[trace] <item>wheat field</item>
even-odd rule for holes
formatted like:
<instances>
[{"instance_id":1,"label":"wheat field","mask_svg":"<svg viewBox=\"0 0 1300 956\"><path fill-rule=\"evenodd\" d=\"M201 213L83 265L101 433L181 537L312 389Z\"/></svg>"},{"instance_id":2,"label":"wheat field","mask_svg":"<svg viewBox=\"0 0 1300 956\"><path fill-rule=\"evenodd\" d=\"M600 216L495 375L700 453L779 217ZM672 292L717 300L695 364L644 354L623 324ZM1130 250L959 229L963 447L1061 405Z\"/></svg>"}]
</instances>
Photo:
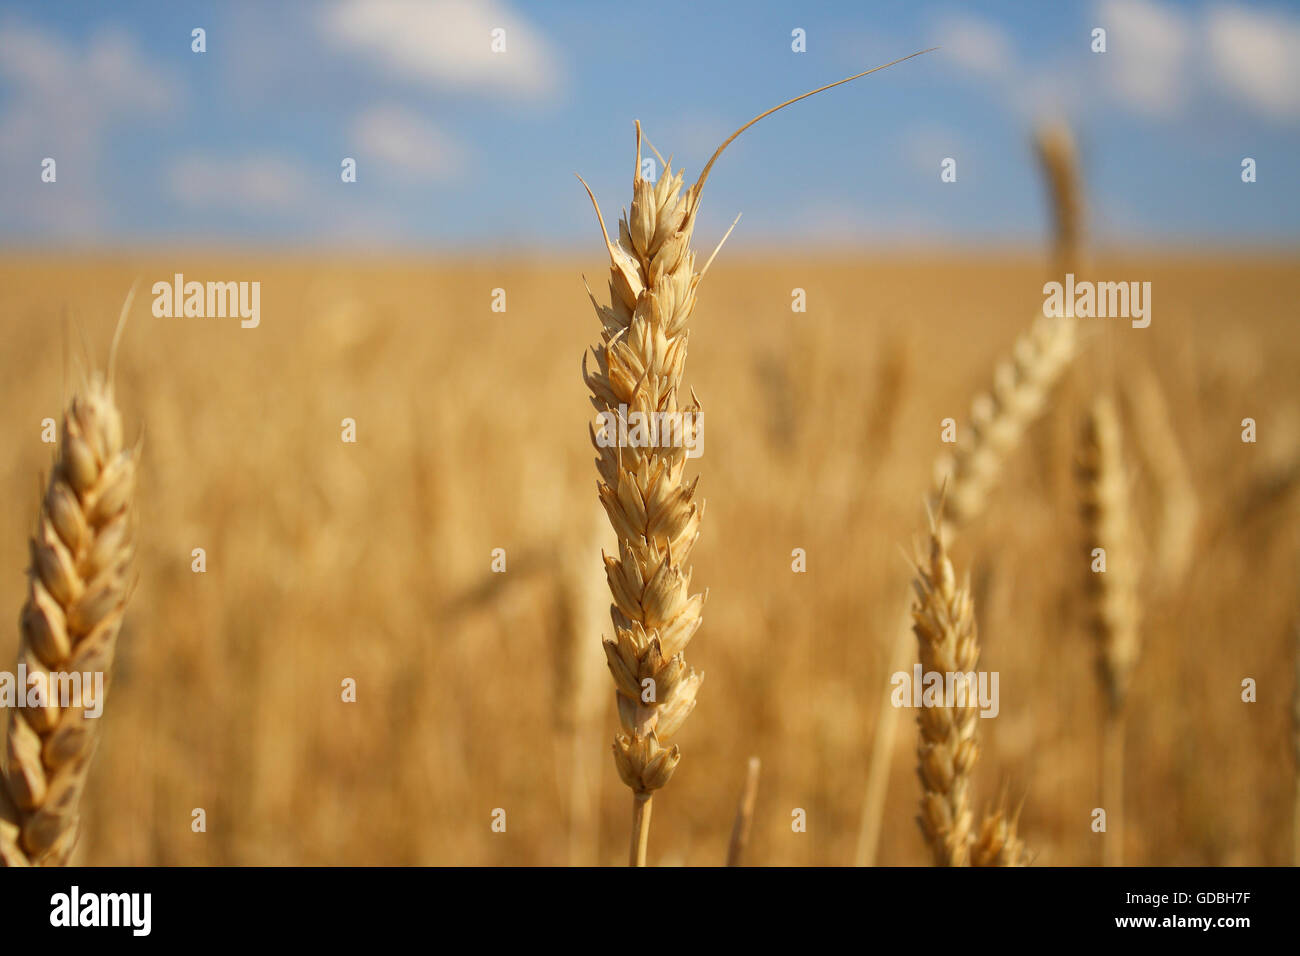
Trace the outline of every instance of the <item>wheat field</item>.
<instances>
[{"instance_id":1,"label":"wheat field","mask_svg":"<svg viewBox=\"0 0 1300 956\"><path fill-rule=\"evenodd\" d=\"M97 257L9 252L0 263L0 437L10 452L0 480L0 605L14 616L0 635L0 659L14 660L30 533L53 448L40 440L42 419L59 418L79 364L103 362L124 294L138 278L141 290L119 346L115 386L129 444L142 437L135 509L137 583L121 634L99 749L82 801L81 861L91 864L615 864L627 859L628 796L609 754L618 719L600 642L610 629L601 552L614 544L596 501L588 396L578 362L599 331L580 278L599 283L609 263L596 242L588 256L469 258L234 257L198 251ZM1080 353L1006 465L985 509L952 543L953 564L970 570L983 666L1001 672L1001 714L981 723L975 822L1004 795L1021 810L1018 831L1035 865L1099 864L1103 848L1088 824L1098 801L1105 701L1095 675L1076 479L1080 426L1099 389L1119 396L1134 547L1140 556L1141 651L1128 686L1123 861L1134 864L1285 864L1292 857L1292 702L1300 552L1300 342L1294 334L1295 256L1098 251L1091 272L1150 280L1156 295L1149 329L1110 319L1079 319ZM691 463L707 523L691 557L706 621L690 644L691 666L709 675L695 711L674 737L684 757L655 804L649 863L721 865L751 755L762 762L745 862L758 865L844 865L853 862L872 742L915 541L922 531L943 418L961 422L1041 303L1047 256L1029 252L796 255L723 254L699 288L686 379L704 410L703 456ZM147 289L179 271L199 279L251 278L262 282L262 324L152 316ZM877 860L886 866L930 861L917 821L916 715L904 711L897 731ZM1169 445L1183 455L1200 519L1182 543L1161 534ZM1258 422L1258 442L1240 441L1244 417ZM1241 701L1243 678L1258 682L1258 702ZM806 290L807 313L790 311L794 288ZM793 549L805 549L807 572L792 572ZM340 440L345 418L356 420L356 443ZM492 312L493 289L505 289L506 312ZM340 699L346 678L356 680L356 702ZM505 549L506 573L492 573L496 548Z\"/></svg>"}]
</instances>

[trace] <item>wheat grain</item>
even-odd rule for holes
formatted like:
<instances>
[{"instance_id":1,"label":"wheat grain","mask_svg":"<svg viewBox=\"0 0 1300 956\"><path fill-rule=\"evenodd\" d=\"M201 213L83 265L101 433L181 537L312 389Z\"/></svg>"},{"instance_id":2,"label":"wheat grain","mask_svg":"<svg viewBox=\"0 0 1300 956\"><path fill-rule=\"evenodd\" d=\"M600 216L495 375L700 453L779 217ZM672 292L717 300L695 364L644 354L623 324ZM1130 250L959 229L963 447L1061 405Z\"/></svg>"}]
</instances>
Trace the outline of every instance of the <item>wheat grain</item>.
<instances>
[{"instance_id":1,"label":"wheat grain","mask_svg":"<svg viewBox=\"0 0 1300 956\"><path fill-rule=\"evenodd\" d=\"M110 382L95 373L70 404L64 416L61 439L31 547L27 600L22 612L19 663L48 682L52 676L109 672L129 590L132 549L131 511L137 452L124 446L122 424ZM83 685L79 696L61 705L52 692L35 705L13 711L8 728L4 780L10 801L0 812L0 859L9 864L66 865L79 831L78 802L98 739L98 721L84 714L102 703Z\"/></svg>"},{"instance_id":2,"label":"wheat grain","mask_svg":"<svg viewBox=\"0 0 1300 956\"><path fill-rule=\"evenodd\" d=\"M694 707L702 676L687 665L683 652L701 623L704 595L689 593L690 572L686 565L698 537L704 503L695 501L696 481L686 481L687 450L698 436L699 402L685 402L683 377L690 321L699 283L713 257L698 271L691 241L704 187L715 162L736 138L761 119L800 100L885 68L892 62L803 94L764 112L739 128L718 147L694 184L682 193L683 171L672 172L670 160L656 184L641 177L641 126L637 122L632 204L619 223L617 242L610 239L594 195L586 189L598 216L610 260L610 306L602 306L588 293L602 325L601 342L593 349L596 371L589 371L584 353L583 371L600 424L590 430L597 453L598 492L618 539L617 553L603 558L614 603L610 609L615 637L603 641L610 670L615 680L621 728L613 748L620 779L634 792L630 863L644 865L653 792L667 783L681 759L680 748L670 741ZM664 443L653 428L640 443L623 438L636 433L636 419L674 423L676 440Z\"/></svg>"},{"instance_id":3,"label":"wheat grain","mask_svg":"<svg viewBox=\"0 0 1300 956\"><path fill-rule=\"evenodd\" d=\"M918 770L923 790L919 822L937 866L968 866L974 833L970 791L971 772L979 752L975 736L978 718L973 685L961 700L943 701L941 705L919 708ZM940 520L932 516L927 552L918 556L913 617L922 673L975 675L979 650L968 579L958 586L940 528Z\"/></svg>"}]
</instances>

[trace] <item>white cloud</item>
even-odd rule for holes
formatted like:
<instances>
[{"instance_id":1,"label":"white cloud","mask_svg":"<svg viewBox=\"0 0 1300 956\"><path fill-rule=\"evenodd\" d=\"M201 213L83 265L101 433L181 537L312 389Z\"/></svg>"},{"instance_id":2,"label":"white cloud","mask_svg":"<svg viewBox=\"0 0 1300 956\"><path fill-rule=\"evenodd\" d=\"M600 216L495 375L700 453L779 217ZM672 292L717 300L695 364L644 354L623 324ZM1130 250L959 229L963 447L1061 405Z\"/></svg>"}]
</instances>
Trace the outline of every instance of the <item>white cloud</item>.
<instances>
[{"instance_id":1,"label":"white cloud","mask_svg":"<svg viewBox=\"0 0 1300 956\"><path fill-rule=\"evenodd\" d=\"M937 23L933 35L935 44L941 47L939 55L976 74L987 77L999 77L1008 74L1013 67L1014 49L1011 40L1001 28L986 21L964 13L947 14Z\"/></svg>"},{"instance_id":2,"label":"white cloud","mask_svg":"<svg viewBox=\"0 0 1300 956\"><path fill-rule=\"evenodd\" d=\"M1193 47L1193 31L1185 18L1178 10L1147 0L1103 0L1096 7L1096 25L1107 30L1107 52L1102 67L1108 70L1113 95L1137 112L1155 116L1168 116L1177 113L1185 101L1190 85L1189 57Z\"/></svg>"},{"instance_id":3,"label":"white cloud","mask_svg":"<svg viewBox=\"0 0 1300 956\"><path fill-rule=\"evenodd\" d=\"M223 158L200 155L189 155L176 160L168 171L168 186L173 196L183 204L194 207L217 207L256 211L270 207L285 208L299 205L306 196L303 173L288 161L269 155Z\"/></svg>"},{"instance_id":4,"label":"white cloud","mask_svg":"<svg viewBox=\"0 0 1300 956\"><path fill-rule=\"evenodd\" d=\"M410 179L424 181L443 181L454 178L465 165L465 152L458 142L413 111L394 105L383 105L370 108L356 118L352 130L359 156L378 160Z\"/></svg>"},{"instance_id":5,"label":"white cloud","mask_svg":"<svg viewBox=\"0 0 1300 956\"><path fill-rule=\"evenodd\" d=\"M1229 92L1259 112L1283 119L1300 116L1300 22L1279 13L1232 6L1220 6L1211 10L1206 20L1206 39L1212 64L1217 75Z\"/></svg>"},{"instance_id":6,"label":"white cloud","mask_svg":"<svg viewBox=\"0 0 1300 956\"><path fill-rule=\"evenodd\" d=\"M953 130L933 124L924 124L908 128L900 136L900 151L916 171L938 180L941 161L948 157L957 158L959 167L964 167L971 154Z\"/></svg>"},{"instance_id":7,"label":"white cloud","mask_svg":"<svg viewBox=\"0 0 1300 956\"><path fill-rule=\"evenodd\" d=\"M99 30L81 48L39 28L10 19L0 25L0 163L0 204L6 215L39 232L86 237L100 228L108 212L95 178L104 137L113 125L126 120L154 118L166 114L178 104L177 83L148 64L127 34L114 30ZM57 162L57 183L39 184L40 162L48 156Z\"/></svg>"},{"instance_id":8,"label":"white cloud","mask_svg":"<svg viewBox=\"0 0 1300 956\"><path fill-rule=\"evenodd\" d=\"M557 57L541 34L498 0L343 0L327 8L320 22L322 33L333 46L359 55L396 76L437 88L476 89L528 100L546 100L558 90L560 75ZM505 29L506 52L493 53L491 47L493 29Z\"/></svg>"}]
</instances>

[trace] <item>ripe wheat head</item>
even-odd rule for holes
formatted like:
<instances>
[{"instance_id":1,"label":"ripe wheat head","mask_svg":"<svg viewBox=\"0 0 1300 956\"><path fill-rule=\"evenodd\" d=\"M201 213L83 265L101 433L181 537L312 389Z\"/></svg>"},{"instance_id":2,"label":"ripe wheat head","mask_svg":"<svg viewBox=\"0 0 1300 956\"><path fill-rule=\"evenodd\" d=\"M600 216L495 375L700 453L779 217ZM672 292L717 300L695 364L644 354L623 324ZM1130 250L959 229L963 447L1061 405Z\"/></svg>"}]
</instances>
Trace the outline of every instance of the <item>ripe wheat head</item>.
<instances>
[{"instance_id":1,"label":"ripe wheat head","mask_svg":"<svg viewBox=\"0 0 1300 956\"><path fill-rule=\"evenodd\" d=\"M21 641L18 659L29 676L109 672L131 582L132 536L131 512L138 449L124 446L122 423L110 382L95 373L66 409L55 463L31 542L27 600L21 615ZM80 697L64 708L52 693L38 704L14 711L9 722L0 814L0 859L7 865L65 865L75 846L79 830L78 804L98 738L98 719L83 716L92 703L84 685Z\"/></svg>"},{"instance_id":2,"label":"ripe wheat head","mask_svg":"<svg viewBox=\"0 0 1300 956\"><path fill-rule=\"evenodd\" d=\"M785 101L740 127L714 152L697 181L683 192L683 171L673 172L670 159L654 184L643 177L641 124L637 123L632 203L618 225L617 241L611 239L591 189L586 189L598 216L610 260L609 306L602 305L588 292L602 326L601 341L592 350L596 368L590 371L584 354L582 371L601 425L590 430L597 456L598 492L618 539L616 554L603 558L613 601L611 612L614 635L602 642L615 683L621 729L613 748L619 776L635 795L631 863L644 864L652 794L670 780L680 760L680 748L670 741L694 708L702 676L687 664L683 653L702 621L704 594L690 594L689 556L700 534L703 503L696 500L696 483L686 479L687 448L694 445L700 407L693 394L688 402L683 378L690 322L700 282L713 256L699 270L691 242L704 187L715 162L736 138L761 119L800 100L897 63L908 56ZM620 436L632 433L632 418L680 423L679 441L624 443Z\"/></svg>"}]
</instances>

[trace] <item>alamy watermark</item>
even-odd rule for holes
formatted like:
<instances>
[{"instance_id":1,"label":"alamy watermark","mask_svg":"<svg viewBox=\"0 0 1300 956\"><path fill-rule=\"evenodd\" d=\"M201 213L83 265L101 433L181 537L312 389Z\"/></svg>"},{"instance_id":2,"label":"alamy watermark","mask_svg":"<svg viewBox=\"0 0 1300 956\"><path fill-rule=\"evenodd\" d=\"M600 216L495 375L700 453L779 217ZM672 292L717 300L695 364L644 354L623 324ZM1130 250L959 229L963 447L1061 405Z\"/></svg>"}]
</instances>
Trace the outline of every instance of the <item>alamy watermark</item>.
<instances>
[{"instance_id":1,"label":"alamy watermark","mask_svg":"<svg viewBox=\"0 0 1300 956\"><path fill-rule=\"evenodd\" d=\"M1044 300L1043 313L1045 317L1090 318L1129 318L1133 328L1147 328L1151 322L1151 281L1109 282L1076 281L1073 273L1067 273L1064 283L1049 281L1043 287Z\"/></svg>"},{"instance_id":2,"label":"alamy watermark","mask_svg":"<svg viewBox=\"0 0 1300 956\"><path fill-rule=\"evenodd\" d=\"M66 672L27 671L26 662L19 662L17 673L0 671L0 708L42 708L55 701L61 709L82 708L84 717L91 719L100 717L103 709L104 689L104 671Z\"/></svg>"},{"instance_id":3,"label":"alamy watermark","mask_svg":"<svg viewBox=\"0 0 1300 956\"><path fill-rule=\"evenodd\" d=\"M208 318L238 317L242 328L256 328L260 323L260 281L241 281L209 282L185 281L183 273L175 273L171 283L163 280L154 283L151 290L155 297L152 308L153 316L161 318L177 318L181 317Z\"/></svg>"},{"instance_id":4,"label":"alamy watermark","mask_svg":"<svg viewBox=\"0 0 1300 956\"><path fill-rule=\"evenodd\" d=\"M999 672L924 672L918 662L911 672L899 671L891 677L892 694L891 701L894 707L958 708L979 707L981 718L994 718L999 712Z\"/></svg>"}]
</instances>

